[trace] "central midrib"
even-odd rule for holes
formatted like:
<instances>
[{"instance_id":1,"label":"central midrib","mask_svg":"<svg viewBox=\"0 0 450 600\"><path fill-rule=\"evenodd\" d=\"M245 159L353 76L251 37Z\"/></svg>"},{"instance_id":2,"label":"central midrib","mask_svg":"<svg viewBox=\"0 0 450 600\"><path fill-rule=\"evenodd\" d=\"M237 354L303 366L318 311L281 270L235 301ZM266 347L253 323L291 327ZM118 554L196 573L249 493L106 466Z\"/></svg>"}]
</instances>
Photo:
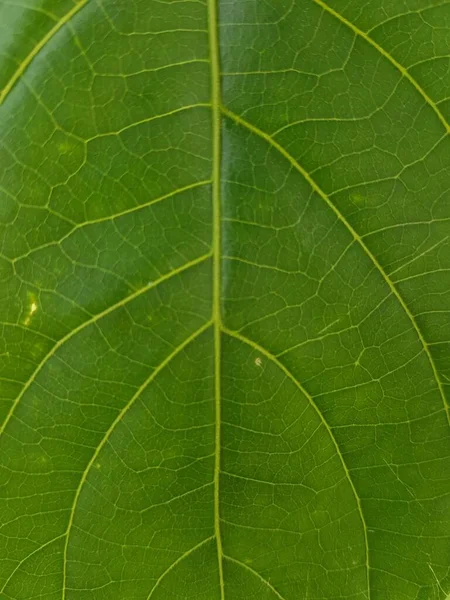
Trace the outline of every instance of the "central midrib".
<instances>
[{"instance_id":1,"label":"central midrib","mask_svg":"<svg viewBox=\"0 0 450 600\"><path fill-rule=\"evenodd\" d=\"M212 197L213 211L212 240L213 252L212 287L212 316L214 335L214 386L215 408L215 453L214 476L214 528L217 550L221 600L225 600L223 569L223 554L220 525L220 477L221 455L221 315L221 211L220 188L221 136L221 100L218 34L217 32L218 20L216 0L208 0L208 15L211 79L212 133L212 154L213 158L212 175Z\"/></svg>"}]
</instances>

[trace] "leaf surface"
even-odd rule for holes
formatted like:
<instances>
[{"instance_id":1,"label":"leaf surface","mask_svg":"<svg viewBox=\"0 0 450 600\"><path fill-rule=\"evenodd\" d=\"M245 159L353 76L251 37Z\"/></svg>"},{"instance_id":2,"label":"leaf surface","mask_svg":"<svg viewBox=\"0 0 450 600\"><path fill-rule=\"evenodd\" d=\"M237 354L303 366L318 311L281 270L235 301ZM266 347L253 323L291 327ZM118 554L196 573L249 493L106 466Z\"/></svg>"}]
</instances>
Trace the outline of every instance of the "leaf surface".
<instances>
[{"instance_id":1,"label":"leaf surface","mask_svg":"<svg viewBox=\"0 0 450 600\"><path fill-rule=\"evenodd\" d=\"M450 5L439 0L276 0L132 0L0 0L0 137L0 598L19 600L444 600L450 591L450 449L448 396L450 392L450 45Z\"/></svg>"}]
</instances>

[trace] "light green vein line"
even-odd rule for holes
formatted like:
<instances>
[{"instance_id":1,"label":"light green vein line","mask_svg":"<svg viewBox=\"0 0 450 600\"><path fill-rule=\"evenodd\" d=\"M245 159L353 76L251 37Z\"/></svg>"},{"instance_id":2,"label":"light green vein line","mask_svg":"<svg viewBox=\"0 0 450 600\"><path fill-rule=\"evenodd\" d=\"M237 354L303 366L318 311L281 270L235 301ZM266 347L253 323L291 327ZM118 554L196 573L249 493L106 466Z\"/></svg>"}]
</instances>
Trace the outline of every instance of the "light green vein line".
<instances>
[{"instance_id":1,"label":"light green vein line","mask_svg":"<svg viewBox=\"0 0 450 600\"><path fill-rule=\"evenodd\" d=\"M270 265L262 264L235 256L224 255L222 258L225 260L237 262L245 264L259 268L278 272L282 274L293 275L303 273L303 271L297 270L298 271L293 271Z\"/></svg>"},{"instance_id":2,"label":"light green vein line","mask_svg":"<svg viewBox=\"0 0 450 600\"><path fill-rule=\"evenodd\" d=\"M450 596L443 588L441 584L441 582L438 578L431 564L429 563L428 565L436 581L437 585L439 589L444 595L444 600L449 600Z\"/></svg>"},{"instance_id":3,"label":"light green vein line","mask_svg":"<svg viewBox=\"0 0 450 600\"><path fill-rule=\"evenodd\" d=\"M26 326L21 323L16 323L4 321L0 322L0 326L15 328L20 329L28 333L32 333L55 344L57 340L41 332L36 329L32 329L30 326Z\"/></svg>"},{"instance_id":4,"label":"light green vein line","mask_svg":"<svg viewBox=\"0 0 450 600\"><path fill-rule=\"evenodd\" d=\"M139 71L130 72L125 74L107 73L100 73L101 77L106 77L115 78L119 77L125 79L133 77L138 75L158 72L176 67L202 63L209 63L209 59L193 59L189 60L183 61L162 65L158 67L151 69L150 68L146 69L145 68Z\"/></svg>"},{"instance_id":5,"label":"light green vein line","mask_svg":"<svg viewBox=\"0 0 450 600\"><path fill-rule=\"evenodd\" d=\"M197 108L211 108L211 103L195 103L197 104L186 105L164 113L157 114L129 124L116 131L100 133L86 139L85 142L88 143L104 137L119 136L123 133L135 127L172 116L183 112Z\"/></svg>"},{"instance_id":6,"label":"light green vein line","mask_svg":"<svg viewBox=\"0 0 450 600\"><path fill-rule=\"evenodd\" d=\"M81 0L73 6L71 10L60 19L47 33L34 47L26 57L20 64L1 92L0 95L0 106L3 102L16 83L33 60L45 46L64 25L69 22L72 17L81 10L81 8L87 4L89 0Z\"/></svg>"},{"instance_id":7,"label":"light green vein line","mask_svg":"<svg viewBox=\"0 0 450 600\"><path fill-rule=\"evenodd\" d=\"M150 593L146 599L149 600L153 594L155 590L168 573L174 568L184 559L204 545L213 540L215 536L210 536L198 544L193 547L182 555L163 572L156 582Z\"/></svg>"},{"instance_id":8,"label":"light green vein line","mask_svg":"<svg viewBox=\"0 0 450 600\"><path fill-rule=\"evenodd\" d=\"M184 498L194 495L201 490L203 490L210 486L213 486L214 482L209 480L207 483L183 493L162 502L152 504L141 511L140 512L141 515L151 511L156 508L162 506L168 507L172 503ZM212 454L201 458L203 459L210 458L214 455ZM208 326L211 326L212 322L208 322ZM215 536L210 536L213 538Z\"/></svg>"},{"instance_id":9,"label":"light green vein line","mask_svg":"<svg viewBox=\"0 0 450 600\"><path fill-rule=\"evenodd\" d=\"M237 559L231 557L227 555L224 556L225 559L238 565L245 569L251 573L255 576L276 595L279 600L286 600L271 584L271 583L264 578L255 570L248 565L241 561Z\"/></svg>"},{"instance_id":10,"label":"light green vein line","mask_svg":"<svg viewBox=\"0 0 450 600\"><path fill-rule=\"evenodd\" d=\"M5 582L3 586L0 590L0 594L4 593L4 589L5 590L17 571L19 570L21 566L25 563L31 558L47 547L51 545L64 537L64 534L61 534L45 543L37 548L18 563Z\"/></svg>"},{"instance_id":11,"label":"light green vein line","mask_svg":"<svg viewBox=\"0 0 450 600\"><path fill-rule=\"evenodd\" d=\"M449 1L443 1L445 2L430 5L419 8L415 8L411 10L404 12L398 13L380 22L375 25L369 30L367 30L367 34L390 23L396 20L411 16L420 15L428 11L430 11L449 5Z\"/></svg>"},{"instance_id":12,"label":"light green vein line","mask_svg":"<svg viewBox=\"0 0 450 600\"><path fill-rule=\"evenodd\" d=\"M409 73L407 69L400 64L395 58L367 34L352 23L342 15L329 6L322 0L312 0L319 6L353 31L357 35L365 40L389 61L415 88L419 92L426 102L433 110L443 125L448 134L450 131L450 125L445 118L437 105L425 91L414 77Z\"/></svg>"},{"instance_id":13,"label":"light green vein line","mask_svg":"<svg viewBox=\"0 0 450 600\"><path fill-rule=\"evenodd\" d=\"M211 73L212 138L212 152L213 156L212 179L213 225L213 298L212 317L214 325L214 385L215 407L215 455L214 478L214 525L217 548L220 592L220 600L225 600L224 578L223 571L223 554L220 519L220 480L221 458L221 292L221 200L220 196L221 174L221 108L220 65L218 34L218 18L216 0L208 0L208 20Z\"/></svg>"},{"instance_id":14,"label":"light green vein line","mask_svg":"<svg viewBox=\"0 0 450 600\"><path fill-rule=\"evenodd\" d=\"M394 274L395 274L412 265L413 263L434 251L443 244L447 242L449 236L446 236L419 254L414 256L409 260L402 264L398 267L390 272L389 276L392 278ZM396 278L397 284L400 280ZM424 273L418 274L423 275Z\"/></svg>"},{"instance_id":15,"label":"light green vein line","mask_svg":"<svg viewBox=\"0 0 450 600\"><path fill-rule=\"evenodd\" d=\"M15 8L20 8L42 14L49 18L55 22L59 21L58 20L58 16L51 12L47 11L40 7L35 7L28 5L20 3L15 0L11 2L7 2L6 0L3 0L2 3L5 6L9 6Z\"/></svg>"},{"instance_id":16,"label":"light green vein line","mask_svg":"<svg viewBox=\"0 0 450 600\"><path fill-rule=\"evenodd\" d=\"M23 385L23 382L20 381L15 379L9 378L0 377L0 381L3 382L10 383L14 384ZM0 356L2 356L6 353L2 353L4 354L0 354Z\"/></svg>"},{"instance_id":17,"label":"light green vein line","mask_svg":"<svg viewBox=\"0 0 450 600\"><path fill-rule=\"evenodd\" d=\"M254 341L237 332L223 328L224 333L234 338L251 347L259 353L263 354L285 374L305 396L316 413L328 433L337 453L354 496L363 529L365 542L366 566L366 572L368 597L370 600L370 574L368 536L368 529L362 509L361 502L346 464L337 442L331 429L315 402L313 398L306 390L288 368L269 351Z\"/></svg>"},{"instance_id":18,"label":"light green vein line","mask_svg":"<svg viewBox=\"0 0 450 600\"><path fill-rule=\"evenodd\" d=\"M67 557L68 547L76 509L83 487L91 470L99 455L115 429L143 392L166 366L194 340L211 326L211 321L205 324L195 332L189 336L176 348L158 365L141 385L132 397L122 409L110 426L97 446L91 458L83 472L75 494L74 499L70 513L67 529L63 557L63 585L62 600L66 599Z\"/></svg>"},{"instance_id":19,"label":"light green vein line","mask_svg":"<svg viewBox=\"0 0 450 600\"><path fill-rule=\"evenodd\" d=\"M135 299L161 283L181 273L194 266L203 262L212 256L210 252L185 264L178 268L173 270L138 290L79 325L59 340L44 357L28 379L21 391L13 403L0 429L0 435L3 434L17 407L21 399L29 388L43 367L51 357L55 354L57 350L78 333L90 325L94 323Z\"/></svg>"},{"instance_id":20,"label":"light green vein line","mask_svg":"<svg viewBox=\"0 0 450 600\"><path fill-rule=\"evenodd\" d=\"M61 244L75 233L85 227L109 221L113 221L127 215L135 213L166 200L188 191L210 184L212 180L203 180L174 190L162 196L152 199L147 202L132 207L111 215L90 220L77 224L67 233L63 237L56 241L52 241L32 249L27 253L14 258L11 262L15 263L26 258L39 251L49 247L56 246Z\"/></svg>"},{"instance_id":21,"label":"light green vein line","mask_svg":"<svg viewBox=\"0 0 450 600\"><path fill-rule=\"evenodd\" d=\"M280 482L278 481L274 482L236 474L228 471L222 471L222 474L232 478L240 479L246 481L253 482L275 487L281 486L288 487L301 487L305 489L309 490L315 493L317 491L312 488L302 483L292 482Z\"/></svg>"},{"instance_id":22,"label":"light green vein line","mask_svg":"<svg viewBox=\"0 0 450 600\"><path fill-rule=\"evenodd\" d=\"M365 243L362 238L333 203L328 196L319 186L311 176L295 159L287 150L266 133L222 106L222 111L230 118L256 135L264 139L277 150L281 155L285 157L296 170L301 173L311 187L325 202L352 235L355 240L360 246L379 272L391 291L398 301L409 319L423 347L433 373L446 413L449 424L450 422L450 410L446 400L443 385L429 347L413 315L402 296L377 259Z\"/></svg>"}]
</instances>

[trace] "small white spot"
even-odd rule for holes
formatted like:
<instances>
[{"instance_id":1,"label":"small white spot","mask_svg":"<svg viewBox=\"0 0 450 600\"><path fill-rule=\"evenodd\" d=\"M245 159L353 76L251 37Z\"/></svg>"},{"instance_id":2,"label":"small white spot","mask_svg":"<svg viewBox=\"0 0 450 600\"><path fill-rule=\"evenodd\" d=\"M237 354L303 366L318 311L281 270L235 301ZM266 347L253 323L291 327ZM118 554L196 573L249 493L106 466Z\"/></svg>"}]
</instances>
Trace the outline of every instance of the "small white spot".
<instances>
[{"instance_id":1,"label":"small white spot","mask_svg":"<svg viewBox=\"0 0 450 600\"><path fill-rule=\"evenodd\" d=\"M254 362L257 367L261 368L262 364L262 359L259 357L257 357Z\"/></svg>"},{"instance_id":2,"label":"small white spot","mask_svg":"<svg viewBox=\"0 0 450 600\"><path fill-rule=\"evenodd\" d=\"M23 321L23 325L28 326L30 325L33 316L38 310L38 304L35 296L33 293L29 293L28 296L30 302L27 310L26 315Z\"/></svg>"}]
</instances>

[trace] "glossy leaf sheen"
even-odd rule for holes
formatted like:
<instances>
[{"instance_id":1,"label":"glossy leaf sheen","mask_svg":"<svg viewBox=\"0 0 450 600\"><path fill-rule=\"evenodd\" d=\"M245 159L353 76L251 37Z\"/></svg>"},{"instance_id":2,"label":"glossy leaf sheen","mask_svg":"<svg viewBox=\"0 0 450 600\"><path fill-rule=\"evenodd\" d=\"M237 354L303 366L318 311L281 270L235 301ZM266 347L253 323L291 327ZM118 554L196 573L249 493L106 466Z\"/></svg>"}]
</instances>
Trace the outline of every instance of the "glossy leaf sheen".
<instances>
[{"instance_id":1,"label":"glossy leaf sheen","mask_svg":"<svg viewBox=\"0 0 450 600\"><path fill-rule=\"evenodd\" d=\"M437 0L246 0L207 0L0 0L1 145L0 150L0 459L0 597L5 599L80 600L443 600L450 591L450 444L446 398L450 392L450 4Z\"/></svg>"}]
</instances>

